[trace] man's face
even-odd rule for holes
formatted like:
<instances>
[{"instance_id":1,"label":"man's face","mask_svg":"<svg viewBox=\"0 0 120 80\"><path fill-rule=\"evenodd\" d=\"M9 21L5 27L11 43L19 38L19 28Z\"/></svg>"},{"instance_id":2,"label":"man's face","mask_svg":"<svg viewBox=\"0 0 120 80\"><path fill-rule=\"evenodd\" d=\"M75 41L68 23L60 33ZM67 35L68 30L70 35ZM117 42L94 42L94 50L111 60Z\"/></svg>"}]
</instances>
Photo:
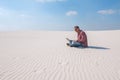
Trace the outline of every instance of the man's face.
<instances>
[{"instance_id":1,"label":"man's face","mask_svg":"<svg viewBox=\"0 0 120 80\"><path fill-rule=\"evenodd\" d=\"M79 30L79 28L74 28L74 29L77 33Z\"/></svg>"}]
</instances>

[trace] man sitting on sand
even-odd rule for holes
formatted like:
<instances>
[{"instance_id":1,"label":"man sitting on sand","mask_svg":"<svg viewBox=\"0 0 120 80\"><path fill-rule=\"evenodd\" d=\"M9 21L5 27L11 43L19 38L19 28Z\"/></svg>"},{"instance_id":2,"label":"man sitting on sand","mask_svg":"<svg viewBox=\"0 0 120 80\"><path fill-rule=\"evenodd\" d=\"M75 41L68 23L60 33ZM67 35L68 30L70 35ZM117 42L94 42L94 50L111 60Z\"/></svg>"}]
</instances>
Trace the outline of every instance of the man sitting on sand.
<instances>
[{"instance_id":1,"label":"man sitting on sand","mask_svg":"<svg viewBox=\"0 0 120 80\"><path fill-rule=\"evenodd\" d=\"M74 29L77 33L77 40L76 41L68 39L69 38L65 38L70 42L66 44L69 46L72 47L85 47L83 48L88 47L87 38L87 37L86 33L79 28L79 26L74 26Z\"/></svg>"}]
</instances>

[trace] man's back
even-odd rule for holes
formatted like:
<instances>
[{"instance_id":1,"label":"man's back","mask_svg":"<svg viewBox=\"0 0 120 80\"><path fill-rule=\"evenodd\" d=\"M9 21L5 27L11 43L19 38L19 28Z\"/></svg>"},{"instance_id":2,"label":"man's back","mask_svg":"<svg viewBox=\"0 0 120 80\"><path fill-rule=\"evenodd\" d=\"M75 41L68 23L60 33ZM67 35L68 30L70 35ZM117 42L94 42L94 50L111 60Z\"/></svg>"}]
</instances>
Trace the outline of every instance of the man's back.
<instances>
[{"instance_id":1,"label":"man's back","mask_svg":"<svg viewBox=\"0 0 120 80\"><path fill-rule=\"evenodd\" d=\"M78 32L77 38L77 42L78 42L82 43L84 47L88 47L87 36L85 32L81 30L82 31Z\"/></svg>"}]
</instances>

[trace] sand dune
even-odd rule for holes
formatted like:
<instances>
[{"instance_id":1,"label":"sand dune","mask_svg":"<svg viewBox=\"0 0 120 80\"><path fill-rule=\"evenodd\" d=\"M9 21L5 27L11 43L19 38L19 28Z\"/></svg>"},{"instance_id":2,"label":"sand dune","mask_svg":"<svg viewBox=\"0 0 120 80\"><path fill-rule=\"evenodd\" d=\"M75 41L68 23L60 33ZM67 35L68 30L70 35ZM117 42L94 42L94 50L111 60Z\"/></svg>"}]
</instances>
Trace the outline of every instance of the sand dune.
<instances>
[{"instance_id":1,"label":"sand dune","mask_svg":"<svg viewBox=\"0 0 120 80\"><path fill-rule=\"evenodd\" d=\"M0 80L120 80L120 40L119 33L120 35L120 30L113 30L109 31L86 31L87 35L88 35L89 47L84 49L82 48L73 48L66 46L66 44L67 40L64 38L76 39L76 33L71 31L27 31L7 32L0 32Z\"/></svg>"}]
</instances>

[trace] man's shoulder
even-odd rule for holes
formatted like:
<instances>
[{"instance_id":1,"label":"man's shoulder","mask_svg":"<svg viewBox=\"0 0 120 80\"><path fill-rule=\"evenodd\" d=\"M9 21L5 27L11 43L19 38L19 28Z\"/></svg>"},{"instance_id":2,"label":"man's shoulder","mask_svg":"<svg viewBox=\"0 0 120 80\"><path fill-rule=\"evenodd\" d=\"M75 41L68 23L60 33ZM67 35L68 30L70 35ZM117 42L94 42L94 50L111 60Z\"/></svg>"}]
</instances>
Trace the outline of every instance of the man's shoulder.
<instances>
[{"instance_id":1,"label":"man's shoulder","mask_svg":"<svg viewBox=\"0 0 120 80\"><path fill-rule=\"evenodd\" d=\"M81 32L82 34L86 34L85 33L82 29Z\"/></svg>"}]
</instances>

